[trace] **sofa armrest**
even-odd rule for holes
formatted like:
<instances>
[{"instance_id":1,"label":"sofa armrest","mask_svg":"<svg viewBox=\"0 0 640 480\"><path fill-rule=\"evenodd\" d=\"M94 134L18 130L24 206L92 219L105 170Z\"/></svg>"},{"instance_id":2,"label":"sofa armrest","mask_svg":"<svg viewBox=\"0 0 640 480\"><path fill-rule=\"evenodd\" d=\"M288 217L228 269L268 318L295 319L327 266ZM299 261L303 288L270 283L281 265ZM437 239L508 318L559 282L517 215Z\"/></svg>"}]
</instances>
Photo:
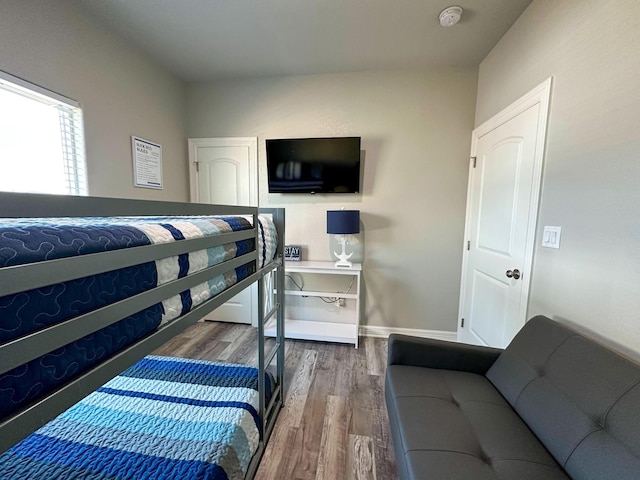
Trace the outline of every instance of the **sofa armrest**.
<instances>
[{"instance_id":1,"label":"sofa armrest","mask_svg":"<svg viewBox=\"0 0 640 480\"><path fill-rule=\"evenodd\" d=\"M417 366L440 369L465 371L484 375L502 352L502 349L478 346L460 343L394 334L391 334L388 341L388 365L402 365Z\"/></svg>"}]
</instances>

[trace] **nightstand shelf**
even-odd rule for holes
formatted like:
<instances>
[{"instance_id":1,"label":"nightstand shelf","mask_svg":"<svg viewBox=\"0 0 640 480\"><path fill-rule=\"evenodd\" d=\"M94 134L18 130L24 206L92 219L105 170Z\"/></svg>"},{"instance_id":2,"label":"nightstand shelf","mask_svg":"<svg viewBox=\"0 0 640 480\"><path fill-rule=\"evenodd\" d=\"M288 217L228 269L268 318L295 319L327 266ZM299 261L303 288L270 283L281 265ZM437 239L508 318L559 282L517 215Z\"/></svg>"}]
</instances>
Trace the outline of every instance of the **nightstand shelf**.
<instances>
[{"instance_id":1,"label":"nightstand shelf","mask_svg":"<svg viewBox=\"0 0 640 480\"><path fill-rule=\"evenodd\" d=\"M327 321L316 321L296 319L285 319L285 338L347 343L353 344L357 349L360 321L360 289L362 268L361 264L355 264L350 268L338 267L332 262L321 262L304 261L300 262L285 262L285 273L333 275L346 275L354 277L355 293L343 293L334 291L298 290L288 289L284 291L285 296L310 297L323 297L355 300L355 311L353 320L349 323L339 323ZM265 325L265 334L269 336L275 336L275 325L273 321Z\"/></svg>"}]
</instances>

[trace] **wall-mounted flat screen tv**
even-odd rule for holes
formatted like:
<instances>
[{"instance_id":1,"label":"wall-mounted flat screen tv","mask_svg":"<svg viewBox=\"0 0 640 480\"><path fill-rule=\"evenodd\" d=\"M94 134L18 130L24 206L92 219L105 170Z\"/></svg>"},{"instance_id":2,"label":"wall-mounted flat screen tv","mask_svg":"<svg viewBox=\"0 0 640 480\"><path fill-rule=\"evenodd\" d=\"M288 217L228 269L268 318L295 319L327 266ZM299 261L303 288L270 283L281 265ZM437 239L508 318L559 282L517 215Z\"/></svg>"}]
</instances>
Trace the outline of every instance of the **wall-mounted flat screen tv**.
<instances>
[{"instance_id":1,"label":"wall-mounted flat screen tv","mask_svg":"<svg viewBox=\"0 0 640 480\"><path fill-rule=\"evenodd\" d=\"M357 193L360 189L360 137L334 137L324 138L266 139L266 147L269 193Z\"/></svg>"}]
</instances>

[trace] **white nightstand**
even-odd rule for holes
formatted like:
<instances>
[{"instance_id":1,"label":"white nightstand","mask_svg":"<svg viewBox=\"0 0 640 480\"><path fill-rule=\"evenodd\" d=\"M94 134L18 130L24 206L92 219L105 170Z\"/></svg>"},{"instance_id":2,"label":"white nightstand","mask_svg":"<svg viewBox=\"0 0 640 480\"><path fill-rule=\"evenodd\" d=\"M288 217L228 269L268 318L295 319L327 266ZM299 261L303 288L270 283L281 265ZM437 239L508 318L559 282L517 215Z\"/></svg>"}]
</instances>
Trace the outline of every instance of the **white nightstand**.
<instances>
[{"instance_id":1,"label":"white nightstand","mask_svg":"<svg viewBox=\"0 0 640 480\"><path fill-rule=\"evenodd\" d=\"M348 343L353 344L357 349L358 345L360 318L360 295L362 264L354 263L352 267L336 267L334 262L302 261L300 262L285 262L285 274L289 273L333 275L347 275L355 277L355 293L343 293L332 291L292 290L287 288L283 294L291 296L324 297L348 299L355 299L355 314L352 323L340 323L325 321L317 321L301 320L285 318L285 338ZM269 336L275 336L275 320L265 324L265 334Z\"/></svg>"}]
</instances>

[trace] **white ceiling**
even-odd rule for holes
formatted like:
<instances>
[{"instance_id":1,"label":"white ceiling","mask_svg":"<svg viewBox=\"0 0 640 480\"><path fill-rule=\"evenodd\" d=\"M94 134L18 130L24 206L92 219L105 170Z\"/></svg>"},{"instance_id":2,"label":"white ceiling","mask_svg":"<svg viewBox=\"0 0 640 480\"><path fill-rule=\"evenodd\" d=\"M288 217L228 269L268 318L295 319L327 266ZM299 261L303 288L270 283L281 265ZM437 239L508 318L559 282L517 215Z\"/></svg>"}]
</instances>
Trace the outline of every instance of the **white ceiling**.
<instances>
[{"instance_id":1,"label":"white ceiling","mask_svg":"<svg viewBox=\"0 0 640 480\"><path fill-rule=\"evenodd\" d=\"M481 61L529 4L530 0L97 0L75 0L90 16L146 53L183 80L200 82L220 79L286 75L388 70L417 69L446 66L476 66ZM444 28L439 25L438 16L443 9L453 4L464 8L461 22L454 27Z\"/></svg>"}]
</instances>

